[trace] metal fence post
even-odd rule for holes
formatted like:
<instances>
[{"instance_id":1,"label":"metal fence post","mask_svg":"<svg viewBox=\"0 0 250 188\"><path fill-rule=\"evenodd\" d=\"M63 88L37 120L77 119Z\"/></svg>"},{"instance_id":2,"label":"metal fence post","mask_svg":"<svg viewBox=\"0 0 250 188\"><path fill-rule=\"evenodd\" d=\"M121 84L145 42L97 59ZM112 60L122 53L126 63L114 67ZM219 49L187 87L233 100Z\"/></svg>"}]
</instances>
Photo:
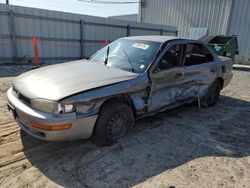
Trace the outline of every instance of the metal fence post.
<instances>
[{"instance_id":1,"label":"metal fence post","mask_svg":"<svg viewBox=\"0 0 250 188\"><path fill-rule=\"evenodd\" d=\"M161 28L160 33L160 35L163 35L164 30L162 29L164 28Z\"/></svg>"},{"instance_id":2,"label":"metal fence post","mask_svg":"<svg viewBox=\"0 0 250 188\"><path fill-rule=\"evenodd\" d=\"M130 29L131 29L129 24L128 26L127 24L127 36L130 36Z\"/></svg>"},{"instance_id":3,"label":"metal fence post","mask_svg":"<svg viewBox=\"0 0 250 188\"><path fill-rule=\"evenodd\" d=\"M80 46L81 50L80 48L81 55L81 59L84 59L85 58L84 49L84 20L80 20Z\"/></svg>"},{"instance_id":4,"label":"metal fence post","mask_svg":"<svg viewBox=\"0 0 250 188\"><path fill-rule=\"evenodd\" d=\"M17 46L16 39L15 24L15 19L13 11L10 10L9 13L9 19L10 27L11 37L12 53L13 60L16 61L17 59Z\"/></svg>"}]
</instances>

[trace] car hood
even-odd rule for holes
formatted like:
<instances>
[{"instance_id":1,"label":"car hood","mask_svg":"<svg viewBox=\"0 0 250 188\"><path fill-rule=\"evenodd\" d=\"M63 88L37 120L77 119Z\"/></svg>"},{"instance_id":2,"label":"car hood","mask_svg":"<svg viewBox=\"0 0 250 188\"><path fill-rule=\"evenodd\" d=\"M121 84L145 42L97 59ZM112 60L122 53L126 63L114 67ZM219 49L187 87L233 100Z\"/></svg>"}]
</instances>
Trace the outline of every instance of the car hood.
<instances>
[{"instance_id":1,"label":"car hood","mask_svg":"<svg viewBox=\"0 0 250 188\"><path fill-rule=\"evenodd\" d=\"M14 84L14 88L19 92L26 97L30 99L41 98L56 101L68 96L84 91L107 85L124 81L136 78L138 74L130 72L115 68L109 68L103 64L91 63L86 60L81 60L65 63L49 66L30 71L19 76L15 80Z\"/></svg>"}]
</instances>

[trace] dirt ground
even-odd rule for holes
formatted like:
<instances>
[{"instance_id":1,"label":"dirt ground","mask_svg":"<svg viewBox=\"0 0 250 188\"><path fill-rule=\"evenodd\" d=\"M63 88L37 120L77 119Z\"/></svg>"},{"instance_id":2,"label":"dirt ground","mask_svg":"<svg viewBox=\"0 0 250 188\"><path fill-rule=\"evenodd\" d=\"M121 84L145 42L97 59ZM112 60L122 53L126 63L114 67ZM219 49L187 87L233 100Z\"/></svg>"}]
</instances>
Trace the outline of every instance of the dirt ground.
<instances>
[{"instance_id":1,"label":"dirt ground","mask_svg":"<svg viewBox=\"0 0 250 188\"><path fill-rule=\"evenodd\" d=\"M196 104L182 106L136 122L136 126L122 142L110 147L98 148L89 141L57 142L47 142L36 139L22 132L12 118L6 107L6 92L13 82L13 75L23 71L17 70L7 74L5 69L0 67L0 116L0 187L118 187L207 187L250 187L250 68L237 68L234 72L234 78L231 84L223 90L218 104L211 108L198 108Z\"/></svg>"}]
</instances>

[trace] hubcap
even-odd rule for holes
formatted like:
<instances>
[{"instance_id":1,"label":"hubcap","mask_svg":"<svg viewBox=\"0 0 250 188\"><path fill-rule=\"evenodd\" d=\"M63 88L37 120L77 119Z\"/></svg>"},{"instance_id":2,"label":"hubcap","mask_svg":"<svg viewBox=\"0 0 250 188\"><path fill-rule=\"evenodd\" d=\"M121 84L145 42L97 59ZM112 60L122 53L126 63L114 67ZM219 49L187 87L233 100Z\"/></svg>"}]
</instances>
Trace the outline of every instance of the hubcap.
<instances>
[{"instance_id":1,"label":"hubcap","mask_svg":"<svg viewBox=\"0 0 250 188\"><path fill-rule=\"evenodd\" d=\"M108 127L107 132L108 138L111 140L118 140L125 136L128 125L128 119L129 119L127 114L123 112L117 114L112 117L111 118L108 123Z\"/></svg>"}]
</instances>

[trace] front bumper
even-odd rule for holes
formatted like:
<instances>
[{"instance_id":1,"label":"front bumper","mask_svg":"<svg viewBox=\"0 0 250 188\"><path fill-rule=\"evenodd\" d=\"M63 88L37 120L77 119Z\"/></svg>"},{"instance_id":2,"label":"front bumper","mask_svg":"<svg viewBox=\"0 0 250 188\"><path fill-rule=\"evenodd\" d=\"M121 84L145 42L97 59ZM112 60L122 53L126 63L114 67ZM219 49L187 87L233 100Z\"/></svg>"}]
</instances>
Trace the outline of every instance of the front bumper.
<instances>
[{"instance_id":1,"label":"front bumper","mask_svg":"<svg viewBox=\"0 0 250 188\"><path fill-rule=\"evenodd\" d=\"M30 135L43 140L52 141L72 140L79 139L87 139L91 137L96 120L98 115L97 114L80 118L76 117L75 113L70 114L66 114L54 115L40 112L32 108L21 101L19 99L13 91L13 88L10 88L7 93L8 105L13 114L18 125L26 132ZM72 124L72 128L58 131L50 131L37 128L31 126L31 122L34 122L45 125L52 126L68 124Z\"/></svg>"}]
</instances>

